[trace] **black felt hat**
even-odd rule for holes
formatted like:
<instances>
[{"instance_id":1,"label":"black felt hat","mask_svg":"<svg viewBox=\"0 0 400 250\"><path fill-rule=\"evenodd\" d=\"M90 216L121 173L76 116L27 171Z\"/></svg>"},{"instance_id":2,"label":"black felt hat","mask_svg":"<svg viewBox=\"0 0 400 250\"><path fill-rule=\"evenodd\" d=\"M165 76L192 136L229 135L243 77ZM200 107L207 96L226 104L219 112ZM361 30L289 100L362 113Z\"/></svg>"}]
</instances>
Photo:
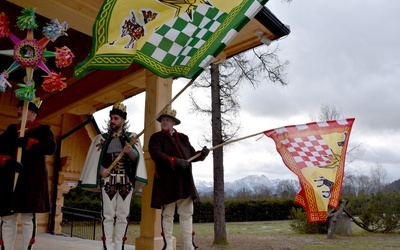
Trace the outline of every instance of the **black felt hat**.
<instances>
[{"instance_id":1,"label":"black felt hat","mask_svg":"<svg viewBox=\"0 0 400 250\"><path fill-rule=\"evenodd\" d=\"M163 117L167 117L171 118L175 121L175 125L179 125L181 122L180 120L176 118L176 110L174 110L166 109L157 119L157 121L161 122L161 120Z\"/></svg>"},{"instance_id":2,"label":"black felt hat","mask_svg":"<svg viewBox=\"0 0 400 250\"><path fill-rule=\"evenodd\" d=\"M123 104L119 102L114 104L112 110L110 112L110 116L114 114L114 115L118 115L124 119L126 120L127 119L126 106Z\"/></svg>"},{"instance_id":3,"label":"black felt hat","mask_svg":"<svg viewBox=\"0 0 400 250\"><path fill-rule=\"evenodd\" d=\"M28 110L32 111L37 114L38 114L39 111L39 107L41 103L40 99L33 99L33 100L29 102L28 109ZM24 105L24 100L20 100L17 105L17 107L23 107Z\"/></svg>"}]
</instances>

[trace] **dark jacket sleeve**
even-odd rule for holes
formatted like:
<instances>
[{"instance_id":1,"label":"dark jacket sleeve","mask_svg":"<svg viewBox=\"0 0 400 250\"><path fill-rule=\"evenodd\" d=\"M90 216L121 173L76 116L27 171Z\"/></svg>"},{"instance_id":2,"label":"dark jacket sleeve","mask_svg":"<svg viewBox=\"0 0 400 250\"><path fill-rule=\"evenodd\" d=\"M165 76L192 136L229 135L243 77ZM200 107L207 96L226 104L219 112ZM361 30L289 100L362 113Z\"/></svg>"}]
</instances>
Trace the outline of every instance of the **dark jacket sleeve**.
<instances>
[{"instance_id":1,"label":"dark jacket sleeve","mask_svg":"<svg viewBox=\"0 0 400 250\"><path fill-rule=\"evenodd\" d=\"M152 159L156 164L156 171L158 172L162 172L165 167L172 167L170 162L169 157L173 157L176 156L171 154L171 155L167 154L166 145L170 145L170 144L165 142L167 138L160 133L159 132L154 134L150 137L148 149L149 153Z\"/></svg>"},{"instance_id":2,"label":"dark jacket sleeve","mask_svg":"<svg viewBox=\"0 0 400 250\"><path fill-rule=\"evenodd\" d=\"M32 145L31 150L44 155L50 155L54 154L56 147L56 145L52 131L50 130L50 126L46 125L41 125L41 130L37 137L38 143Z\"/></svg>"}]
</instances>

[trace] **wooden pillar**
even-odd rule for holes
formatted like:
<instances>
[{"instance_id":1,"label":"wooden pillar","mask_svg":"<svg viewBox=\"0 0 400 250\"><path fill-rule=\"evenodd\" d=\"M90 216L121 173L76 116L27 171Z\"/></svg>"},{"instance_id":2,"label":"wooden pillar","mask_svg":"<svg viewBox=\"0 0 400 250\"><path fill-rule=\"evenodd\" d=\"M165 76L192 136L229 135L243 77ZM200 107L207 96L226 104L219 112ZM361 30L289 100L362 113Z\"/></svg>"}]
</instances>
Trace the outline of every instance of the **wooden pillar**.
<instances>
[{"instance_id":1,"label":"wooden pillar","mask_svg":"<svg viewBox=\"0 0 400 250\"><path fill-rule=\"evenodd\" d=\"M161 235L161 210L150 208L155 167L155 166L148 152L148 142L152 134L160 130L160 124L155 119L160 110L164 108L166 104L171 99L172 91L172 78L164 79L159 77L149 72L146 72L146 90L145 113L144 127L145 127L143 147L144 154L148 177L148 185L143 188L142 193L142 212L140 226L140 236L136 238L135 244L135 248L143 250L158 249L162 249L164 244Z\"/></svg>"}]
</instances>

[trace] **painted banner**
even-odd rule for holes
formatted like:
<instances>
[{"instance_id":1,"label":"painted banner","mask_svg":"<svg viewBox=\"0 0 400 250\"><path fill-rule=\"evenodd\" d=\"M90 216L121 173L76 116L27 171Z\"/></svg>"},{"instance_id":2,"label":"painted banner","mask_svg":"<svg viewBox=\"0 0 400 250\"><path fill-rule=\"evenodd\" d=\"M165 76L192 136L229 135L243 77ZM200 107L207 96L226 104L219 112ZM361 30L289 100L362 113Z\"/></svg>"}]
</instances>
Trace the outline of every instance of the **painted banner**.
<instances>
[{"instance_id":1,"label":"painted banner","mask_svg":"<svg viewBox=\"0 0 400 250\"><path fill-rule=\"evenodd\" d=\"M294 173L298 176L301 188L295 199L295 202L305 208L309 222L326 222L328 215L328 206L332 208L337 208L340 202L340 196L344 174L345 159L348 142L354 118L348 118L348 119L309 123L300 125L287 126L270 130L264 132L265 135L273 139L276 145L277 150L281 156L285 165Z\"/></svg>"},{"instance_id":2,"label":"painted banner","mask_svg":"<svg viewBox=\"0 0 400 250\"><path fill-rule=\"evenodd\" d=\"M93 39L90 54L85 60L77 64L74 70L74 77L82 77L86 72L97 69L119 70L127 68L133 63L139 63L157 75L164 78L173 77L183 77L191 79L199 75L218 55L250 20L258 13L268 0L133 0L105 0L98 14L93 27Z\"/></svg>"}]
</instances>

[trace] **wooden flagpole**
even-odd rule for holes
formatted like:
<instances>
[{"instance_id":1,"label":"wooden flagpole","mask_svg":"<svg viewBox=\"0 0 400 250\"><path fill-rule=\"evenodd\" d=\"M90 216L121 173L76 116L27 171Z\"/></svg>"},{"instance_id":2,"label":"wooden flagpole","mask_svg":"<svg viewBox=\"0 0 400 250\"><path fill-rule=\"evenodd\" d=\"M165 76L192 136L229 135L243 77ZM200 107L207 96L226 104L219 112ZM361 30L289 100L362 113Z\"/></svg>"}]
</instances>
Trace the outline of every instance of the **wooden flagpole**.
<instances>
[{"instance_id":1,"label":"wooden flagpole","mask_svg":"<svg viewBox=\"0 0 400 250\"><path fill-rule=\"evenodd\" d=\"M23 137L25 136L25 132L26 126L29 107L29 101L24 100L23 107L23 111L21 119L20 130L19 137ZM24 82L28 85L30 86L35 83L32 81L33 77L34 70L35 70L33 66L27 66L25 69L26 75L24 79ZM23 151L22 147L18 147L17 152L17 162L21 163L22 157L22 151ZM27 39L34 39L33 29L28 29L27 34ZM14 185L13 189L14 191L18 180L19 174L18 172L15 172L14 181ZM15 55L15 50L14 53Z\"/></svg>"},{"instance_id":2,"label":"wooden flagpole","mask_svg":"<svg viewBox=\"0 0 400 250\"><path fill-rule=\"evenodd\" d=\"M24 137L25 133L25 129L27 121L27 117L29 108L29 103L28 101L24 101L23 107L23 111L21 119L20 129L19 133L19 137ZM22 147L18 147L17 152L17 159L16 157L17 162L21 163L22 157ZM15 172L13 189L14 191L18 180L19 174L18 172Z\"/></svg>"},{"instance_id":3,"label":"wooden flagpole","mask_svg":"<svg viewBox=\"0 0 400 250\"><path fill-rule=\"evenodd\" d=\"M210 148L208 149L211 151L218 148L228 144L242 140L259 135L264 133L264 131L262 132L260 132L250 135L235 139L228 141L225 142L217 145ZM190 162L195 159L201 155L201 153L198 153L187 160Z\"/></svg>"},{"instance_id":4,"label":"wooden flagpole","mask_svg":"<svg viewBox=\"0 0 400 250\"><path fill-rule=\"evenodd\" d=\"M188 87L192 85L195 80L196 79L191 79L172 99L165 105L153 119L143 130L134 137L130 143L132 145L136 142L139 137L143 134L164 111L168 106L172 104L172 102L176 100L178 96L184 92ZM109 171L111 171L120 160L124 154L124 153L122 150L121 152L108 168Z\"/></svg>"}]
</instances>

